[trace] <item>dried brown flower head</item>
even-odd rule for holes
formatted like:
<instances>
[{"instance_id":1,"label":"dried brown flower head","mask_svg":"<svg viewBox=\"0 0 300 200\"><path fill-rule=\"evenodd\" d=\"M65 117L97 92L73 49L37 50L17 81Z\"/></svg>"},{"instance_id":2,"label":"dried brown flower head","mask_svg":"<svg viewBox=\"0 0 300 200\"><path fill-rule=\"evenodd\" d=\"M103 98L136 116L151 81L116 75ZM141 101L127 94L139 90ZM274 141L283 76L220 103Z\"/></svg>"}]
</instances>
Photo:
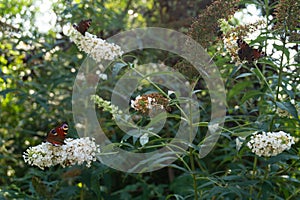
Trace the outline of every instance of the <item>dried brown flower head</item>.
<instances>
[{"instance_id":1,"label":"dried brown flower head","mask_svg":"<svg viewBox=\"0 0 300 200\"><path fill-rule=\"evenodd\" d=\"M275 9L276 25L272 28L280 32L286 33L291 37L289 38L290 42L295 41L299 41L300 39L300 35L299 31L297 33L297 28L299 29L300 27L300 4L299 0L279 0L279 2L276 7Z\"/></svg>"},{"instance_id":2,"label":"dried brown flower head","mask_svg":"<svg viewBox=\"0 0 300 200\"><path fill-rule=\"evenodd\" d=\"M147 114L150 112L156 111L159 110L169 110L169 99L165 97L161 94L157 93L153 93L149 94L145 94L141 96L137 96L136 99L131 101L131 107L140 112L143 114Z\"/></svg>"}]
</instances>

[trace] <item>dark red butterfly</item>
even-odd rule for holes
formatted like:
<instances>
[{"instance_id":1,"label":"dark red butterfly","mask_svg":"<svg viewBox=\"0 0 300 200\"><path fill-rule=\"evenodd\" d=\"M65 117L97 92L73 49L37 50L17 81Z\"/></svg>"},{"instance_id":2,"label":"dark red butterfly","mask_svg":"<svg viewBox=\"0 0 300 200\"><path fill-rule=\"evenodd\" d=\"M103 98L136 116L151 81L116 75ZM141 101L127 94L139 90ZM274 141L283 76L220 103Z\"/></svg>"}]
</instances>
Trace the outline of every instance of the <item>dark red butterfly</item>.
<instances>
[{"instance_id":1,"label":"dark red butterfly","mask_svg":"<svg viewBox=\"0 0 300 200\"><path fill-rule=\"evenodd\" d=\"M262 51L258 49L255 49L249 46L246 42L241 39L238 39L237 42L238 46L240 49L238 51L238 55L241 61L246 60L249 62L252 62L260 58L265 56L265 52Z\"/></svg>"},{"instance_id":2,"label":"dark red butterfly","mask_svg":"<svg viewBox=\"0 0 300 200\"><path fill-rule=\"evenodd\" d=\"M63 144L64 144L64 140L67 134L68 130L68 124L65 122L53 129L47 134L46 141L54 145L55 146L59 146Z\"/></svg>"},{"instance_id":3,"label":"dark red butterfly","mask_svg":"<svg viewBox=\"0 0 300 200\"><path fill-rule=\"evenodd\" d=\"M78 25L74 24L73 25L74 28L83 35L85 35L85 33L89 28L91 24L92 20L93 19L88 19L86 20L81 20Z\"/></svg>"}]
</instances>

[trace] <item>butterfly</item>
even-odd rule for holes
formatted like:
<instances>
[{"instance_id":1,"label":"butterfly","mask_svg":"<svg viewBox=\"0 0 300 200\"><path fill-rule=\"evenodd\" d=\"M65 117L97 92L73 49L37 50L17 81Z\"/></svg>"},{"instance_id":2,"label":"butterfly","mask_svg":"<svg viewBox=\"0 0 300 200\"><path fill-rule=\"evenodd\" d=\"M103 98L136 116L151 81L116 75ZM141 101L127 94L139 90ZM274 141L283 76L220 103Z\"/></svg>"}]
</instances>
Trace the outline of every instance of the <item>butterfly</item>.
<instances>
[{"instance_id":1,"label":"butterfly","mask_svg":"<svg viewBox=\"0 0 300 200\"><path fill-rule=\"evenodd\" d=\"M64 140L67 134L68 130L68 126L67 122L65 122L63 123L55 128L54 128L47 134L46 141L54 145L55 146L59 146L63 144L64 144Z\"/></svg>"},{"instance_id":2,"label":"butterfly","mask_svg":"<svg viewBox=\"0 0 300 200\"><path fill-rule=\"evenodd\" d=\"M240 49L238 51L238 55L241 61L246 60L249 62L252 62L260 58L265 56L265 52L262 51L258 49L255 49L249 46L246 42L241 39L238 39L237 42L238 46Z\"/></svg>"},{"instance_id":3,"label":"butterfly","mask_svg":"<svg viewBox=\"0 0 300 200\"><path fill-rule=\"evenodd\" d=\"M89 28L91 24L92 20L93 19L88 19L86 20L81 20L78 25L74 24L73 25L74 28L83 35L85 35L85 33Z\"/></svg>"}]
</instances>

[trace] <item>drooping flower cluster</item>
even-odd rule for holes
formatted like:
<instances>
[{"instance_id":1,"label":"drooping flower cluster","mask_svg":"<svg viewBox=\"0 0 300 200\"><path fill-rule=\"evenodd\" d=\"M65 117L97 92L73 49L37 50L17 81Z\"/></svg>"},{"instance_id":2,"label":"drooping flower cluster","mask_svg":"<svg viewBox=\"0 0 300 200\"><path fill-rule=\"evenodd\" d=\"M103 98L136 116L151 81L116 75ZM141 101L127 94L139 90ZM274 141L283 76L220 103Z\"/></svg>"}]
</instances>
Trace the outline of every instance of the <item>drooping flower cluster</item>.
<instances>
[{"instance_id":1,"label":"drooping flower cluster","mask_svg":"<svg viewBox=\"0 0 300 200\"><path fill-rule=\"evenodd\" d=\"M299 1L291 0L279 0L276 2L278 2L276 6L275 7L275 13L276 23L273 29L281 33L281 32L285 32L286 34L290 36L289 39L290 42L295 42L300 40L299 28L300 24L300 3Z\"/></svg>"},{"instance_id":2,"label":"drooping flower cluster","mask_svg":"<svg viewBox=\"0 0 300 200\"><path fill-rule=\"evenodd\" d=\"M131 100L131 107L140 112L144 114L148 114L150 112L148 111L159 110L165 110L163 109L169 110L169 105L168 107L169 101L169 99L158 93L152 93L150 94L145 94L141 96L137 96L135 100Z\"/></svg>"},{"instance_id":3,"label":"drooping flower cluster","mask_svg":"<svg viewBox=\"0 0 300 200\"><path fill-rule=\"evenodd\" d=\"M74 28L71 26L69 26L65 28L64 33L65 35L69 36L72 41L78 46L79 50L91 55L91 56L95 61L99 62L103 60L113 60L118 57L122 55L123 53L120 46L117 45L112 43L108 43L108 42L99 38L95 35L85 32L85 35L83 35Z\"/></svg>"},{"instance_id":4,"label":"drooping flower cluster","mask_svg":"<svg viewBox=\"0 0 300 200\"><path fill-rule=\"evenodd\" d=\"M260 133L256 132L251 136L250 140L247 144L247 145L251 150L254 153L259 156L269 157L271 156L275 156L281 153L285 150L289 150L291 147L291 145L295 143L293 139L289 134L282 131L278 131L280 132L264 132Z\"/></svg>"},{"instance_id":5,"label":"drooping flower cluster","mask_svg":"<svg viewBox=\"0 0 300 200\"><path fill-rule=\"evenodd\" d=\"M238 4L241 0L216 0L211 3L205 10L201 12L191 26L188 33L189 36L198 42L205 48L209 47L209 46L213 40L214 41L219 32L218 21L220 19L228 19L235 13L238 8Z\"/></svg>"},{"instance_id":6,"label":"drooping flower cluster","mask_svg":"<svg viewBox=\"0 0 300 200\"><path fill-rule=\"evenodd\" d=\"M100 147L94 142L94 138L84 137L86 138L80 138L76 139L70 138L65 139L65 144L60 146L55 146L47 142L43 142L42 144L28 148L23 154L24 161L30 165L39 167L40 169L44 169L48 167L54 166L59 164L63 167L74 165L78 164L79 166L85 162L87 167L90 167L92 162L96 160L96 154L100 152Z\"/></svg>"}]
</instances>

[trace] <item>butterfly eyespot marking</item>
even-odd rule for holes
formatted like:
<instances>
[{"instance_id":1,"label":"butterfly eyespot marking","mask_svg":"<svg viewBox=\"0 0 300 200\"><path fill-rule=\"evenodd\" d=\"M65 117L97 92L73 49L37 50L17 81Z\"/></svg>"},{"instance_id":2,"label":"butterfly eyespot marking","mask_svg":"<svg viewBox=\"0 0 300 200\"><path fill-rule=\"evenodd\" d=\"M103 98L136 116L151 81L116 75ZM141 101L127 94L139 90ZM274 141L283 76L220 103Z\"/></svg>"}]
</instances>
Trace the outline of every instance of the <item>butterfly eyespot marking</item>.
<instances>
[{"instance_id":1,"label":"butterfly eyespot marking","mask_svg":"<svg viewBox=\"0 0 300 200\"><path fill-rule=\"evenodd\" d=\"M64 124L62 128L64 129L62 130L68 130L68 125L66 124Z\"/></svg>"},{"instance_id":2,"label":"butterfly eyespot marking","mask_svg":"<svg viewBox=\"0 0 300 200\"><path fill-rule=\"evenodd\" d=\"M242 47L242 45L245 46L249 45L244 41L241 39L237 39L237 41L238 47Z\"/></svg>"},{"instance_id":3,"label":"butterfly eyespot marking","mask_svg":"<svg viewBox=\"0 0 300 200\"><path fill-rule=\"evenodd\" d=\"M57 131L56 133L55 129L53 129L49 132L52 133L50 134L57 135Z\"/></svg>"}]
</instances>

